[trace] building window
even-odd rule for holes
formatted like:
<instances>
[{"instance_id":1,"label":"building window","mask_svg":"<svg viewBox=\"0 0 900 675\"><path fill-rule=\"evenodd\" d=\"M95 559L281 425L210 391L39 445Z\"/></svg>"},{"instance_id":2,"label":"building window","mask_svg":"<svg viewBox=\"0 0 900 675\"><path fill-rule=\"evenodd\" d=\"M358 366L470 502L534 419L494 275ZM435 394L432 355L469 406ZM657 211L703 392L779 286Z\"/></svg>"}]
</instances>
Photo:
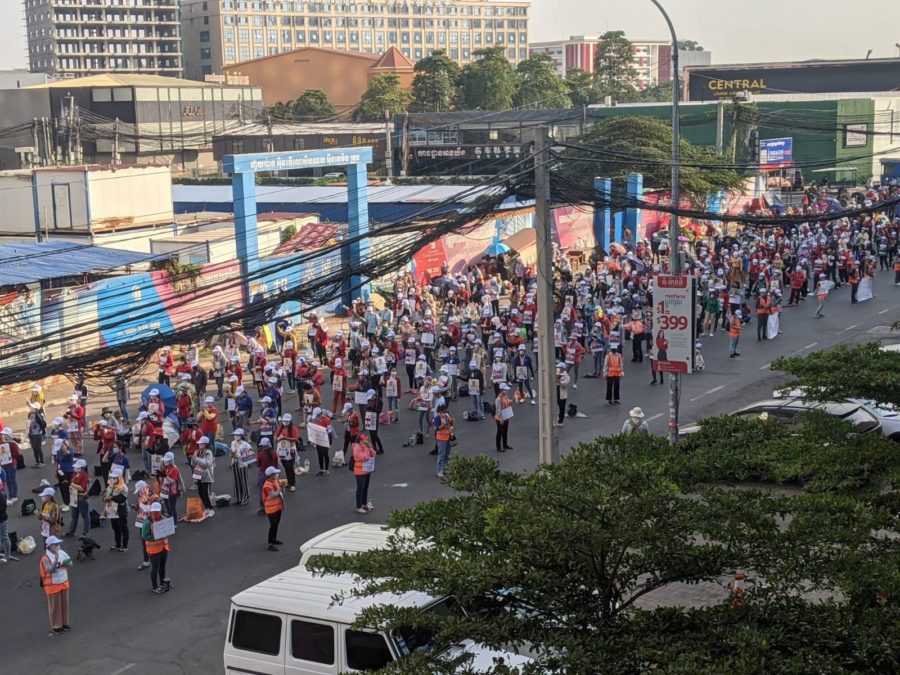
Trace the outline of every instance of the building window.
<instances>
[{"instance_id":1,"label":"building window","mask_svg":"<svg viewBox=\"0 0 900 675\"><path fill-rule=\"evenodd\" d=\"M211 49L209 48L201 48L200 51L200 56L201 60L210 60L211 58Z\"/></svg>"},{"instance_id":2,"label":"building window","mask_svg":"<svg viewBox=\"0 0 900 675\"><path fill-rule=\"evenodd\" d=\"M422 36L421 32L415 32L413 35L415 45L416 44L422 44Z\"/></svg>"},{"instance_id":3,"label":"building window","mask_svg":"<svg viewBox=\"0 0 900 675\"><path fill-rule=\"evenodd\" d=\"M296 31L296 42L299 43L305 43L305 32L303 31Z\"/></svg>"},{"instance_id":4,"label":"building window","mask_svg":"<svg viewBox=\"0 0 900 675\"><path fill-rule=\"evenodd\" d=\"M233 63L236 59L236 54L234 46L226 46L224 50L224 58L227 63Z\"/></svg>"},{"instance_id":5,"label":"building window","mask_svg":"<svg viewBox=\"0 0 900 675\"><path fill-rule=\"evenodd\" d=\"M224 30L224 41L227 43L234 43L234 39L235 37L233 28L228 28Z\"/></svg>"},{"instance_id":6,"label":"building window","mask_svg":"<svg viewBox=\"0 0 900 675\"><path fill-rule=\"evenodd\" d=\"M271 56L276 55L280 52L279 51L277 46L272 46L268 47L268 55Z\"/></svg>"},{"instance_id":7,"label":"building window","mask_svg":"<svg viewBox=\"0 0 900 675\"><path fill-rule=\"evenodd\" d=\"M297 26L305 26L305 17L294 17L294 25Z\"/></svg>"},{"instance_id":8,"label":"building window","mask_svg":"<svg viewBox=\"0 0 900 675\"><path fill-rule=\"evenodd\" d=\"M256 43L263 43L263 29L253 29L253 41Z\"/></svg>"},{"instance_id":9,"label":"building window","mask_svg":"<svg viewBox=\"0 0 900 675\"><path fill-rule=\"evenodd\" d=\"M292 42L292 32L289 30L282 30L281 32L281 36L282 42L288 42L288 43Z\"/></svg>"},{"instance_id":10,"label":"building window","mask_svg":"<svg viewBox=\"0 0 900 675\"><path fill-rule=\"evenodd\" d=\"M350 31L349 36L349 41L351 44L355 44L359 42L359 33L356 31Z\"/></svg>"},{"instance_id":11,"label":"building window","mask_svg":"<svg viewBox=\"0 0 900 675\"><path fill-rule=\"evenodd\" d=\"M509 48L507 51L507 58L510 60L515 60L516 56L516 49L514 48Z\"/></svg>"},{"instance_id":12,"label":"building window","mask_svg":"<svg viewBox=\"0 0 900 675\"><path fill-rule=\"evenodd\" d=\"M243 61L249 60L250 56L250 52L249 47L240 46L239 50L240 60Z\"/></svg>"},{"instance_id":13,"label":"building window","mask_svg":"<svg viewBox=\"0 0 900 675\"><path fill-rule=\"evenodd\" d=\"M520 48L519 51L519 58L520 60L524 60L528 58L528 49L526 48Z\"/></svg>"},{"instance_id":14,"label":"building window","mask_svg":"<svg viewBox=\"0 0 900 675\"><path fill-rule=\"evenodd\" d=\"M273 43L277 42L278 38L278 34L277 30L269 30L268 33L267 38L268 36L268 42Z\"/></svg>"},{"instance_id":15,"label":"building window","mask_svg":"<svg viewBox=\"0 0 900 675\"><path fill-rule=\"evenodd\" d=\"M346 42L346 34L344 31L340 31L336 33L336 41L341 44L347 43Z\"/></svg>"},{"instance_id":16,"label":"building window","mask_svg":"<svg viewBox=\"0 0 900 675\"><path fill-rule=\"evenodd\" d=\"M329 43L333 41L333 36L331 31L324 31L323 34L323 41Z\"/></svg>"},{"instance_id":17,"label":"building window","mask_svg":"<svg viewBox=\"0 0 900 675\"><path fill-rule=\"evenodd\" d=\"M318 31L310 31L309 38L311 43L312 42L319 42L319 40Z\"/></svg>"},{"instance_id":18,"label":"building window","mask_svg":"<svg viewBox=\"0 0 900 675\"><path fill-rule=\"evenodd\" d=\"M240 43L249 43L249 29L242 28L238 30L238 38Z\"/></svg>"},{"instance_id":19,"label":"building window","mask_svg":"<svg viewBox=\"0 0 900 675\"><path fill-rule=\"evenodd\" d=\"M376 43L381 44L383 44L385 35L383 31L377 31L375 35Z\"/></svg>"}]
</instances>

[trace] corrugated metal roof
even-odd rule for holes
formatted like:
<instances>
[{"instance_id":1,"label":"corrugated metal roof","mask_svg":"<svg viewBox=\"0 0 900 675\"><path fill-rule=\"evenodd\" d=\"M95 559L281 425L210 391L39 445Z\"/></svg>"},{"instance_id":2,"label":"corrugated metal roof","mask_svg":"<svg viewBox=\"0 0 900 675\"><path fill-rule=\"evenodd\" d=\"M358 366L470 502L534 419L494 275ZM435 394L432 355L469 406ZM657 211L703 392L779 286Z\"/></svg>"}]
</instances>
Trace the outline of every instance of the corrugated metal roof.
<instances>
[{"instance_id":1,"label":"corrugated metal roof","mask_svg":"<svg viewBox=\"0 0 900 675\"><path fill-rule=\"evenodd\" d=\"M106 73L76 78L65 79L46 83L28 86L27 89L74 89L88 87L120 87L124 86L143 87L185 87L196 88L222 87L223 85L179 78L148 74L122 74Z\"/></svg>"},{"instance_id":2,"label":"corrugated metal roof","mask_svg":"<svg viewBox=\"0 0 900 675\"><path fill-rule=\"evenodd\" d=\"M436 203L462 195L461 201L467 202L479 195L480 191L472 191L472 186L426 185L411 185L409 186L370 186L368 198L369 203ZM305 186L294 187L276 186L257 186L257 203L295 203L299 204L312 203L347 203L347 187ZM172 189L174 202L209 203L232 203L232 187L225 186L174 185Z\"/></svg>"},{"instance_id":3,"label":"corrugated metal roof","mask_svg":"<svg viewBox=\"0 0 900 675\"><path fill-rule=\"evenodd\" d=\"M89 245L83 245L70 242L45 242L41 243L21 243L0 245L0 286L37 282L56 278L80 275L105 271L145 262L161 257L168 257Z\"/></svg>"}]
</instances>

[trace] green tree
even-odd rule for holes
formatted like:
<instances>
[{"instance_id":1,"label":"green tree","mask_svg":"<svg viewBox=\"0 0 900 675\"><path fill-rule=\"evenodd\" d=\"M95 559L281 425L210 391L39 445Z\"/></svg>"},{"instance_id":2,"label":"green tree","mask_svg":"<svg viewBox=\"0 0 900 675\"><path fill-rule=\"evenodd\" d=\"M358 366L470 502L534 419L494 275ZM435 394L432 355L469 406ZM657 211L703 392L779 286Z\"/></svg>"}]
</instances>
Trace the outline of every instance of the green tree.
<instances>
[{"instance_id":1,"label":"green tree","mask_svg":"<svg viewBox=\"0 0 900 675\"><path fill-rule=\"evenodd\" d=\"M565 81L569 96L574 106L579 107L586 105L595 104L601 100L594 85L593 75L579 68L568 69L566 74Z\"/></svg>"},{"instance_id":2,"label":"green tree","mask_svg":"<svg viewBox=\"0 0 900 675\"><path fill-rule=\"evenodd\" d=\"M797 675L808 672L895 672L900 665L900 616L896 510L877 503L878 480L864 496L838 491L787 493L772 486L734 490L714 468L723 439L712 421L707 435L691 448L671 447L663 438L607 436L575 448L559 463L529 475L501 471L495 462L484 457L452 461L448 481L455 495L390 514L389 524L410 529L412 536L393 539L386 549L350 556L320 556L312 565L318 572L353 572L364 580L358 595L420 591L435 596L454 596L460 608L443 617L380 604L363 611L358 626L411 626L434 632L438 648L469 638L494 648L528 645L536 658L528 673L716 673ZM699 584L718 585L733 578L736 570L744 570L749 583L738 604L721 587L713 605L684 607L666 600L665 592ZM760 446L756 433L787 443L795 432L770 421L731 426L724 447ZM437 650L391 665L385 673L427 673L440 656ZM821 459L835 470L848 462L832 449ZM899 454L885 452L889 441L877 439L895 471ZM851 427L846 425L830 438L840 446ZM705 461L688 461L705 449ZM708 472L694 477L692 470L702 466ZM451 672L444 663L433 672Z\"/></svg>"},{"instance_id":3,"label":"green tree","mask_svg":"<svg viewBox=\"0 0 900 675\"><path fill-rule=\"evenodd\" d=\"M572 161L564 161L560 170L563 175L588 189L593 176L606 176L616 179L617 191L629 172L644 174L644 187L652 189L665 189L671 187L671 127L668 122L648 117L618 116L608 118L590 128L578 141L589 148L582 150L567 150L564 157ZM698 147L682 139L681 144L682 165L680 177L681 189L699 199L724 188L736 188L742 185L741 177L734 171L721 166L724 161L710 148Z\"/></svg>"},{"instance_id":4,"label":"green tree","mask_svg":"<svg viewBox=\"0 0 900 675\"><path fill-rule=\"evenodd\" d=\"M494 47L476 50L474 54L477 59L463 68L460 78L460 88L458 94L457 108L468 110L506 110L512 107L517 88L516 74L506 57L504 47Z\"/></svg>"},{"instance_id":5,"label":"green tree","mask_svg":"<svg viewBox=\"0 0 900 675\"><path fill-rule=\"evenodd\" d=\"M677 46L680 51L704 51L703 47L695 41L691 40L677 40Z\"/></svg>"},{"instance_id":6,"label":"green tree","mask_svg":"<svg viewBox=\"0 0 900 675\"><path fill-rule=\"evenodd\" d=\"M403 112L410 99L410 94L401 88L398 74L382 74L373 76L370 82L368 90L364 93L356 117L358 121L376 122L385 120L385 110L391 115Z\"/></svg>"},{"instance_id":7,"label":"green tree","mask_svg":"<svg viewBox=\"0 0 900 675\"><path fill-rule=\"evenodd\" d=\"M611 96L614 101L622 102L632 100L636 94L637 72L633 64L632 44L625 36L623 31L609 31L600 36L595 57L594 78L599 97Z\"/></svg>"},{"instance_id":8,"label":"green tree","mask_svg":"<svg viewBox=\"0 0 900 675\"><path fill-rule=\"evenodd\" d=\"M450 110L453 104L460 70L456 62L450 59L443 50L435 50L431 55L416 62L415 67L415 74L412 85L412 100L411 109L426 112L437 112Z\"/></svg>"},{"instance_id":9,"label":"green tree","mask_svg":"<svg viewBox=\"0 0 900 675\"><path fill-rule=\"evenodd\" d=\"M900 352L883 350L877 341L855 346L841 345L828 351L814 352L804 356L777 358L772 365L772 369L786 372L793 377L786 383L785 388L798 388L803 390L806 397L820 401L837 400L846 397L865 399L891 406L900 406Z\"/></svg>"},{"instance_id":10,"label":"green tree","mask_svg":"<svg viewBox=\"0 0 900 675\"><path fill-rule=\"evenodd\" d=\"M634 98L635 102L668 102L672 101L672 87L671 82L664 83L653 85L637 90Z\"/></svg>"},{"instance_id":11,"label":"green tree","mask_svg":"<svg viewBox=\"0 0 900 675\"><path fill-rule=\"evenodd\" d=\"M295 100L286 103L280 102L267 109L267 113L276 121L286 120L291 121L311 121L320 120L334 116L336 112L333 106L328 100L324 91L317 89L307 89Z\"/></svg>"},{"instance_id":12,"label":"green tree","mask_svg":"<svg viewBox=\"0 0 900 675\"><path fill-rule=\"evenodd\" d=\"M566 108L571 107L572 103L566 82L558 76L551 57L545 53L540 53L522 61L517 65L516 72L518 79L518 88L515 99L516 106L529 106L537 108Z\"/></svg>"}]
</instances>

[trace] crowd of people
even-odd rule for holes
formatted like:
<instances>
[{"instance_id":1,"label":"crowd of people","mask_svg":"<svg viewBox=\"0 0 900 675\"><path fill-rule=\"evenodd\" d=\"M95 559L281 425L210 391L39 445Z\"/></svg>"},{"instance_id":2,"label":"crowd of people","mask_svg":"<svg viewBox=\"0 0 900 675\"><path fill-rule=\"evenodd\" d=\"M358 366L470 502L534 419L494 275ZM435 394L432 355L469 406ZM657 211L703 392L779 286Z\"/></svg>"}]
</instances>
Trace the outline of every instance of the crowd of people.
<instances>
[{"instance_id":1,"label":"crowd of people","mask_svg":"<svg viewBox=\"0 0 900 675\"><path fill-rule=\"evenodd\" d=\"M607 405L620 405L626 370L651 376L650 385L663 382L655 363L665 348L653 331L654 276L669 271L670 253L663 233L632 244L617 244L580 262L555 249L554 324L546 328L537 324L537 277L534 265L516 255L487 258L453 272L446 266L432 277L403 273L367 299L357 298L338 328L330 328L316 312L305 313L298 325L282 314L269 331L228 335L210 349L162 347L155 361L156 381L134 398L126 374L115 372L116 410L103 408L93 422L87 421L88 389L80 377L65 409L49 420L42 388L36 384L30 395L25 434L37 469L52 461L55 479L42 481L35 510L45 546L40 568L54 633L68 631L68 600L55 596L67 592L69 558L59 546L81 528L81 542L89 541L96 514L111 524L113 553L130 551L132 526L138 529L141 570L149 568L151 591L162 595L173 587L166 568L171 531L158 522L212 518L223 499L238 507L254 504L268 522L265 548L277 552L279 524L298 475L307 473L328 481L334 467L346 467L356 482L354 509L363 516L375 510L368 492L377 457L386 453L379 431L404 419L412 426L407 446L422 446L434 456L436 478L444 478L460 422L493 424L496 453L508 452L517 406L534 404L538 396L552 396L557 404L556 426L577 415L576 391L602 378ZM724 236L711 226L691 230L679 247L687 273L697 277L696 335L708 341L727 331L729 357L738 358L743 330L755 314L757 341L775 340L784 332L782 322L813 296L817 307L808 314L820 318L841 287L850 286L848 305L872 297L871 277L892 268L900 285L900 219L884 213L825 221L814 200L806 209L807 222ZM12 558L6 530L6 507L18 503L17 468L26 462L14 432L0 423L0 542L0 563ZM536 390L537 335L545 329L553 332L555 388L548 393ZM650 433L642 408L632 408L621 433ZM181 500L195 492L201 507L182 513ZM217 475L217 455L230 467L230 480ZM703 345L698 338L695 368L703 370ZM884 200L889 192L870 191L865 200ZM631 366L625 366L627 342Z\"/></svg>"}]
</instances>

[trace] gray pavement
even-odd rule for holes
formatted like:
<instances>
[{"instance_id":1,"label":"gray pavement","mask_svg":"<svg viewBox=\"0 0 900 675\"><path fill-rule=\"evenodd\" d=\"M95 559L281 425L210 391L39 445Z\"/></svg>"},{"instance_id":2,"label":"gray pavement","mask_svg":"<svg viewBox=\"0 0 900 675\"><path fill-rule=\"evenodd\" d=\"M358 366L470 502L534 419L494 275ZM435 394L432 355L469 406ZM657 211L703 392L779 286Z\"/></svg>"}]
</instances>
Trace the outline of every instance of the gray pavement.
<instances>
[{"instance_id":1,"label":"gray pavement","mask_svg":"<svg viewBox=\"0 0 900 675\"><path fill-rule=\"evenodd\" d=\"M118 675L122 673L220 673L229 599L233 594L296 563L298 546L311 536L341 524L358 520L382 523L390 509L407 507L420 501L449 496L451 492L434 478L434 458L426 454L430 446L401 447L415 424L415 413L401 413L401 424L381 429L387 453L379 458L369 494L377 509L363 518L354 512L354 482L347 469L334 469L328 477L303 476L289 498L279 537L287 544L277 554L265 551L266 522L252 507L219 508L216 518L197 524L181 524L173 540L168 571L176 587L169 595L152 595L147 572L136 572L141 550L134 544L125 556L105 551L113 542L108 525L92 534L103 546L94 560L76 564L71 573L71 633L49 638L46 603L38 582L36 553L0 568L0 641L3 645L0 672L32 672L39 669L56 674ZM885 327L900 319L900 308L891 274L878 275L874 300L851 306L846 286L830 296L824 319L814 320L810 301L783 312L782 333L775 341L757 343L754 329L745 330L738 359L729 359L727 333L703 338L706 371L683 378L681 422L726 412L769 395L782 377L768 368L775 357L806 353L840 344L884 337ZM631 364L626 357L621 406L606 406L602 380L582 379L569 397L588 418L567 419L560 438L563 449L603 434L617 434L632 406L641 405L654 433L665 433L667 386L650 386L649 364ZM494 424L489 420L475 424L461 421L462 401L450 408L457 420L457 455L473 456L482 453L497 457L505 470L533 470L537 461L537 407L519 405L511 425L510 440L514 450L498 456L493 449ZM722 590L713 584L700 587L676 587L654 594L649 606L697 604L713 600ZM39 539L36 520L18 517L18 504L10 509L10 530ZM50 471L28 468L19 474L20 499ZM216 488L219 493L231 493L231 476L224 458L219 459ZM100 399L93 398L89 413L99 412ZM288 396L285 409L296 407L296 396ZM74 541L64 547L74 554Z\"/></svg>"}]
</instances>

